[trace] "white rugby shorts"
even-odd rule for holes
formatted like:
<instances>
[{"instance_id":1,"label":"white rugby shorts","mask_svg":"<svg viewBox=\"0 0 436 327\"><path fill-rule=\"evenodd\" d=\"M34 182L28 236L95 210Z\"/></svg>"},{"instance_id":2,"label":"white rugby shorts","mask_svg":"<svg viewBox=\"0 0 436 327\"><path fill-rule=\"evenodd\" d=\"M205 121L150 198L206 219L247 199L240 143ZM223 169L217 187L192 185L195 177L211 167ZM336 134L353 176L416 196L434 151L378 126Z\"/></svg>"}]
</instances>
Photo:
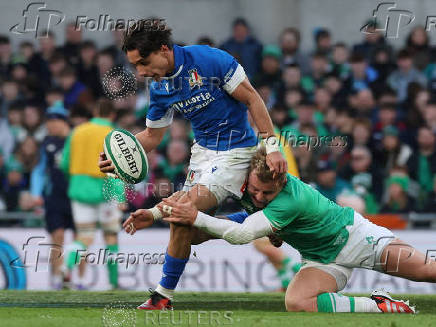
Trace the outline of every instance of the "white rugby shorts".
<instances>
[{"instance_id":1,"label":"white rugby shorts","mask_svg":"<svg viewBox=\"0 0 436 327\"><path fill-rule=\"evenodd\" d=\"M349 238L346 244L332 263L325 264L309 260L302 258L302 269L311 267L322 270L333 276L336 280L339 291L344 289L352 274L353 268L363 268L383 272L380 260L383 251L395 238L393 233L389 229L376 225L372 223L357 212L354 212L354 224L346 227L349 233Z\"/></svg>"},{"instance_id":2,"label":"white rugby shorts","mask_svg":"<svg viewBox=\"0 0 436 327\"><path fill-rule=\"evenodd\" d=\"M222 151L210 150L195 143L191 148L191 157L187 176L183 190L188 191L196 184L205 185L216 197L219 205L227 196L233 196L238 198L242 198L242 187L246 179L251 159L253 155L257 150L257 146L241 148L237 148L226 151Z\"/></svg>"}]
</instances>

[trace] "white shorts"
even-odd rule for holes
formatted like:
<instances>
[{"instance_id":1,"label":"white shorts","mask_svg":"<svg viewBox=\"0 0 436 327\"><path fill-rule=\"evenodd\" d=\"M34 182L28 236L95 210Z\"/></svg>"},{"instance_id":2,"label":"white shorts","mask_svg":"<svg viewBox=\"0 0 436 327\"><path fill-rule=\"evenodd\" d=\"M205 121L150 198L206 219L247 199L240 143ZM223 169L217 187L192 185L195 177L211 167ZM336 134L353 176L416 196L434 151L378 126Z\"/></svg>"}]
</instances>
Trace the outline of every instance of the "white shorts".
<instances>
[{"instance_id":1,"label":"white shorts","mask_svg":"<svg viewBox=\"0 0 436 327\"><path fill-rule=\"evenodd\" d=\"M121 228L120 224L122 217L122 211L118 207L117 203L113 202L105 202L97 204L90 204L76 201L72 201L72 207L73 219L75 224L95 224L99 222L103 230L104 231L117 233Z\"/></svg>"},{"instance_id":2,"label":"white shorts","mask_svg":"<svg viewBox=\"0 0 436 327\"><path fill-rule=\"evenodd\" d=\"M257 151L257 146L241 148L237 148L226 151L222 151L210 150L195 143L191 148L191 156L189 169L183 190L188 191L196 184L205 185L216 197L219 205L227 196L234 196L238 198L242 198L242 187L246 179L248 170L252 156Z\"/></svg>"},{"instance_id":3,"label":"white shorts","mask_svg":"<svg viewBox=\"0 0 436 327\"><path fill-rule=\"evenodd\" d=\"M362 268L374 270L382 272L382 265L380 261L381 256L386 246L393 241L395 237L393 233L386 228L374 224L355 211L353 225L346 227L349 232L349 238L346 244L332 263L326 264L304 259L302 259L302 269L312 267L322 270L333 276L336 280L339 291L344 289L352 273L353 268Z\"/></svg>"}]
</instances>

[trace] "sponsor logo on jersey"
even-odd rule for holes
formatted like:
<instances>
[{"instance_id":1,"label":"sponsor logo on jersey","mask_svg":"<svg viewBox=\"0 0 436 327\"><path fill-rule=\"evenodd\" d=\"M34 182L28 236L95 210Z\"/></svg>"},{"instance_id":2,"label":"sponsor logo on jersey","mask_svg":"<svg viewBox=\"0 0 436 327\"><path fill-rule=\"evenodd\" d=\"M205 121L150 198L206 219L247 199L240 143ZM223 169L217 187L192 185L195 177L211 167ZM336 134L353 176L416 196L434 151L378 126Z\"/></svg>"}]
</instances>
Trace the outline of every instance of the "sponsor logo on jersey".
<instances>
[{"instance_id":1,"label":"sponsor logo on jersey","mask_svg":"<svg viewBox=\"0 0 436 327\"><path fill-rule=\"evenodd\" d=\"M216 99L208 92L201 92L201 93L188 99L176 102L170 105L170 109L180 111L178 112L185 113L189 113L196 109L200 109L208 105L213 101Z\"/></svg>"},{"instance_id":2,"label":"sponsor logo on jersey","mask_svg":"<svg viewBox=\"0 0 436 327\"><path fill-rule=\"evenodd\" d=\"M192 69L188 71L189 77L189 83L190 89L192 89L197 86L200 88L203 84L202 79L202 77L198 74L197 69Z\"/></svg>"}]
</instances>

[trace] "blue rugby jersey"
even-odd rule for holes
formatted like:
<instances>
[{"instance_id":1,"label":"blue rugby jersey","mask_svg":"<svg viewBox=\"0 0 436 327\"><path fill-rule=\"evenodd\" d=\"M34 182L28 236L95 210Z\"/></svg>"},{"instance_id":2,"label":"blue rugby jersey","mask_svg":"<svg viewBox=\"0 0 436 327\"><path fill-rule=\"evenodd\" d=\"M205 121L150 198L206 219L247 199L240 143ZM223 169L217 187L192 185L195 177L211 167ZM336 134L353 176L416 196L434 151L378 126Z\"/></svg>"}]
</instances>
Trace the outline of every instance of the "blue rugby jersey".
<instances>
[{"instance_id":1,"label":"blue rugby jersey","mask_svg":"<svg viewBox=\"0 0 436 327\"><path fill-rule=\"evenodd\" d=\"M178 111L191 122L196 142L202 146L212 150L223 151L238 148L253 146L257 144L257 138L247 119L247 107L230 95L246 77L244 70L233 57L224 51L204 45L197 45L182 47L175 45L174 50L175 69L172 75L158 82L153 81L150 85L150 108L148 112L146 121L147 127L159 128L171 125L174 111Z\"/></svg>"}]
</instances>

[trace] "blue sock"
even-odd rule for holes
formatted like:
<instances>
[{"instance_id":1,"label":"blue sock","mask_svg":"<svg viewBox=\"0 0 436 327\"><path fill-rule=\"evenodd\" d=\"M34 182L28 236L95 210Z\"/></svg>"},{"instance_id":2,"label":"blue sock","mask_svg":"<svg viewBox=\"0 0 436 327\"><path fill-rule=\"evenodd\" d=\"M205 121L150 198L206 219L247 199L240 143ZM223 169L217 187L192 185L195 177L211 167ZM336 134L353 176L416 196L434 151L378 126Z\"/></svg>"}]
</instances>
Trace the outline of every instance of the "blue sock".
<instances>
[{"instance_id":1,"label":"blue sock","mask_svg":"<svg viewBox=\"0 0 436 327\"><path fill-rule=\"evenodd\" d=\"M167 289L173 290L175 289L189 259L189 258L185 259L181 259L175 258L171 256L166 251L165 257L165 261L163 267L163 275L159 284L163 287Z\"/></svg>"}]
</instances>

